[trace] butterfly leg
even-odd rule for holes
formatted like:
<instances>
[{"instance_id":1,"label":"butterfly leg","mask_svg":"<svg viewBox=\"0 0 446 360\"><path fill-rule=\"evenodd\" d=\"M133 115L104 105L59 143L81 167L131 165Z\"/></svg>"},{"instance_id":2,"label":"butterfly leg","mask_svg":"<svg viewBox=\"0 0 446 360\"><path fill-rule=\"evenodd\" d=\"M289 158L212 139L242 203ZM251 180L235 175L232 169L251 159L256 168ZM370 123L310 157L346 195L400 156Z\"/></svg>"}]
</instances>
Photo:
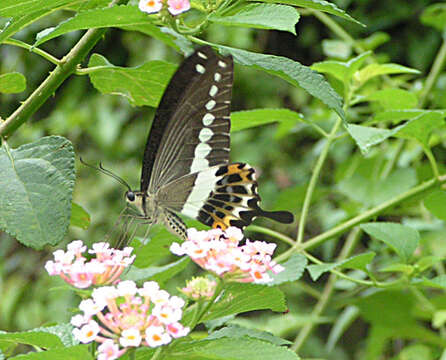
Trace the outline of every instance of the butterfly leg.
<instances>
[{"instance_id":1,"label":"butterfly leg","mask_svg":"<svg viewBox=\"0 0 446 360\"><path fill-rule=\"evenodd\" d=\"M163 213L163 222L167 229L173 234L179 237L184 240L187 240L187 228L183 221L174 213L166 209Z\"/></svg>"}]
</instances>

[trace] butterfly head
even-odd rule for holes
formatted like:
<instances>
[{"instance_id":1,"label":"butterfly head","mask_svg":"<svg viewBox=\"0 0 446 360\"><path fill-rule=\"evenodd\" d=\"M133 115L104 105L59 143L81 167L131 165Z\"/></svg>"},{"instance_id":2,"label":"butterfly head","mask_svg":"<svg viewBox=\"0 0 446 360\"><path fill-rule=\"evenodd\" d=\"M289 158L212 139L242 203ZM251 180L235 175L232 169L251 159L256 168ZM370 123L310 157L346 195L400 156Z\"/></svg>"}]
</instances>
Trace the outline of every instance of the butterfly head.
<instances>
[{"instance_id":1,"label":"butterfly head","mask_svg":"<svg viewBox=\"0 0 446 360\"><path fill-rule=\"evenodd\" d=\"M135 209L143 216L147 215L145 211L145 207L144 205L145 201L144 196L142 192L129 190L125 193L126 202L130 205Z\"/></svg>"}]
</instances>

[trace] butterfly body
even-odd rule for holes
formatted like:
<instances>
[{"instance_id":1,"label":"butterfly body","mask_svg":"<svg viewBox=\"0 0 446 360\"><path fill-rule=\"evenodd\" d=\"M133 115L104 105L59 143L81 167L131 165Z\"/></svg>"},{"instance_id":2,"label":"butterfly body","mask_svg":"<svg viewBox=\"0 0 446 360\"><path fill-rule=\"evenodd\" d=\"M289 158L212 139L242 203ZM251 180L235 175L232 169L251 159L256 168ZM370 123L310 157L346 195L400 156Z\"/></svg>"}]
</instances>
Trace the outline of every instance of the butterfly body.
<instances>
[{"instance_id":1,"label":"butterfly body","mask_svg":"<svg viewBox=\"0 0 446 360\"><path fill-rule=\"evenodd\" d=\"M218 56L209 46L200 48L183 62L171 80L165 92L155 115L144 153L140 191L127 191L126 200L138 210L142 218L151 223L163 223L173 234L186 239L186 227L183 222L176 214L180 213L212 227L225 229L230 226L244 227L250 224L255 217L263 216L285 223L293 222L293 215L285 211L269 212L260 209L254 169L245 163L229 163L230 137L230 107L233 73L233 58Z\"/></svg>"}]
</instances>

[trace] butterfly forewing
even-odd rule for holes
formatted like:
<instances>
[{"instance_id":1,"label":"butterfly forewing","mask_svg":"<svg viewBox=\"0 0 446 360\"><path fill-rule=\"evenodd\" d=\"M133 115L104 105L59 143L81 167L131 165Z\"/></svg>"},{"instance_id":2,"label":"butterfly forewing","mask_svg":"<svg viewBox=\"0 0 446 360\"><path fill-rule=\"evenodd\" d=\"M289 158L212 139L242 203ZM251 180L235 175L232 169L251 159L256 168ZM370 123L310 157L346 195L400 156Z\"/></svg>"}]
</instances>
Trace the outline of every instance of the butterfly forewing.
<instances>
[{"instance_id":1,"label":"butterfly forewing","mask_svg":"<svg viewBox=\"0 0 446 360\"><path fill-rule=\"evenodd\" d=\"M201 171L218 164L226 164L229 160L230 101L231 97L233 66L232 58L217 56L210 47L203 47L186 59L172 79L162 99L152 127L161 128L157 123L164 124L164 136L153 135L158 142L158 148L148 144L151 150L157 153L153 161L153 166L149 184L142 178L141 191L147 190L154 195L160 187L188 174ZM145 153L148 159L145 163L149 164L153 154ZM152 145L152 131L147 143ZM182 83L187 82L187 87Z\"/></svg>"}]
</instances>

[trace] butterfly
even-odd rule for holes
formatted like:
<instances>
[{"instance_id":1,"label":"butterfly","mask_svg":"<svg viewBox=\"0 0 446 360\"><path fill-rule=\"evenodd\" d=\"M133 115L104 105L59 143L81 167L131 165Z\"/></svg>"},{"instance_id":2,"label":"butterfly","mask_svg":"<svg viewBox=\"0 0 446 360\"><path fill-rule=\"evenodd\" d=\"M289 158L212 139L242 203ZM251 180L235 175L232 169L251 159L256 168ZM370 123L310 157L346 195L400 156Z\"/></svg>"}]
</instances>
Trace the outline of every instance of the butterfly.
<instances>
[{"instance_id":1,"label":"butterfly","mask_svg":"<svg viewBox=\"0 0 446 360\"><path fill-rule=\"evenodd\" d=\"M233 76L233 61L231 56L219 56L208 45L199 48L181 64L167 86L155 115L144 151L139 191L128 190L125 195L127 202L137 209L143 219L152 224L160 223L165 225L169 231L181 238L187 239L186 226L178 214L183 214L213 228L225 229L230 226L242 228L248 225L257 217L262 216L284 223L293 223L293 215L286 211L269 212L260 208L254 168L244 163L229 163L230 141L230 111Z\"/></svg>"}]
</instances>

